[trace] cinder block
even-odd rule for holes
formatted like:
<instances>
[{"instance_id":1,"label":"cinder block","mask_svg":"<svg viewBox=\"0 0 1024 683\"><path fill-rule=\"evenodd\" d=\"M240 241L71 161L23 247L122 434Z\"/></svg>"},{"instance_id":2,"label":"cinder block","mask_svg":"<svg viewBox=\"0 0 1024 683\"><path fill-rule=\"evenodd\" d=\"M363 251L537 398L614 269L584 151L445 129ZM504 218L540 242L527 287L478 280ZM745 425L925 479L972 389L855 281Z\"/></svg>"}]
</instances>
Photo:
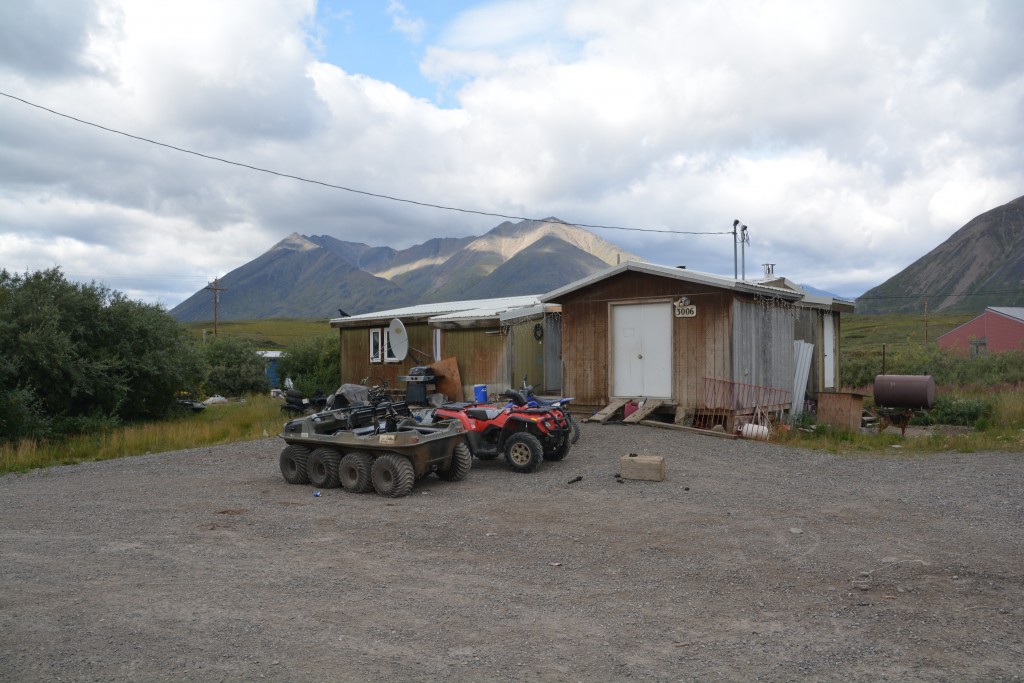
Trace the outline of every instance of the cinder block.
<instances>
[{"instance_id":1,"label":"cinder block","mask_svg":"<svg viewBox=\"0 0 1024 683\"><path fill-rule=\"evenodd\" d=\"M628 455L620 457L620 477L625 479L659 481L664 480L665 476L664 456L638 455Z\"/></svg>"}]
</instances>

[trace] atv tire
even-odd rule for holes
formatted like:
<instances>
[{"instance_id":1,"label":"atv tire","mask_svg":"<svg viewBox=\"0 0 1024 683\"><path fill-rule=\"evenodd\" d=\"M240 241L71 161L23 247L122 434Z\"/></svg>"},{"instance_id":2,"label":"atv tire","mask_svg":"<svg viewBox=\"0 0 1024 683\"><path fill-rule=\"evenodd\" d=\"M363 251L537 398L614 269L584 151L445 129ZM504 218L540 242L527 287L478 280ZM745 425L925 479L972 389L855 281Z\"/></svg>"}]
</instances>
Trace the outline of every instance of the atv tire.
<instances>
[{"instance_id":1,"label":"atv tire","mask_svg":"<svg viewBox=\"0 0 1024 683\"><path fill-rule=\"evenodd\" d=\"M361 452L353 452L346 455L341 459L338 470L340 484L344 489L356 493L364 493L373 490L373 483L371 473L373 465L373 457L367 453Z\"/></svg>"},{"instance_id":2,"label":"atv tire","mask_svg":"<svg viewBox=\"0 0 1024 683\"><path fill-rule=\"evenodd\" d=\"M443 480L451 482L462 480L467 476L471 468L473 456L468 447L465 443L460 443L454 447L450 466L446 469L442 470L438 470L437 474Z\"/></svg>"},{"instance_id":3,"label":"atv tire","mask_svg":"<svg viewBox=\"0 0 1024 683\"><path fill-rule=\"evenodd\" d=\"M543 449L539 440L534 436L526 432L519 432L509 437L504 446L505 459L512 471L519 473L532 473L538 468L543 458Z\"/></svg>"},{"instance_id":4,"label":"atv tire","mask_svg":"<svg viewBox=\"0 0 1024 683\"><path fill-rule=\"evenodd\" d=\"M568 454L571 447L571 439L569 434L565 434L562 438L559 446L549 451L544 452L544 459L550 461L562 461Z\"/></svg>"},{"instance_id":5,"label":"atv tire","mask_svg":"<svg viewBox=\"0 0 1024 683\"><path fill-rule=\"evenodd\" d=\"M307 462L310 452L308 448L297 445L290 445L282 450L279 461L280 470L285 480L290 484L308 484L309 482L307 467Z\"/></svg>"},{"instance_id":6,"label":"atv tire","mask_svg":"<svg viewBox=\"0 0 1024 683\"><path fill-rule=\"evenodd\" d=\"M570 443L575 444L579 441L581 434L581 429L578 421L567 411L565 412L571 431Z\"/></svg>"},{"instance_id":7,"label":"atv tire","mask_svg":"<svg viewBox=\"0 0 1024 683\"><path fill-rule=\"evenodd\" d=\"M310 483L316 488L335 488L339 486L339 479L338 468L341 457L337 450L330 448L318 448L310 454L307 463L307 470Z\"/></svg>"},{"instance_id":8,"label":"atv tire","mask_svg":"<svg viewBox=\"0 0 1024 683\"><path fill-rule=\"evenodd\" d=\"M375 460L371 470L371 476L374 488L378 494L387 497L401 497L407 495L412 489L415 479L415 473L412 463L406 457L396 453L386 453Z\"/></svg>"}]
</instances>

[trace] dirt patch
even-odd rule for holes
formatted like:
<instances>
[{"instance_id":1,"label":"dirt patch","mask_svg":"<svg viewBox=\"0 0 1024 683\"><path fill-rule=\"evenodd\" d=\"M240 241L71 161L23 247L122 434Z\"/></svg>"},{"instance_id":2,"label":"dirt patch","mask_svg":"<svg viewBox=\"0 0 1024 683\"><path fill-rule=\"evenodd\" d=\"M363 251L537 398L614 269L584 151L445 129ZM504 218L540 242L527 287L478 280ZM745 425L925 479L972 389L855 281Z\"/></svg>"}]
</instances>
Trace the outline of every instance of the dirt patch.
<instances>
[{"instance_id":1,"label":"dirt patch","mask_svg":"<svg viewBox=\"0 0 1024 683\"><path fill-rule=\"evenodd\" d=\"M298 681L487 681L922 680L1020 680L1024 673L1024 455L1017 453L839 456L635 426L585 424L581 441L563 462L545 463L535 475L512 475L500 461L476 462L467 480L450 484L433 477L419 481L409 497L395 499L286 485L276 467L283 443L275 439L46 470L0 478L0 669L7 680ZM631 452L666 457L666 480L655 482L618 479L618 458Z\"/></svg>"}]
</instances>

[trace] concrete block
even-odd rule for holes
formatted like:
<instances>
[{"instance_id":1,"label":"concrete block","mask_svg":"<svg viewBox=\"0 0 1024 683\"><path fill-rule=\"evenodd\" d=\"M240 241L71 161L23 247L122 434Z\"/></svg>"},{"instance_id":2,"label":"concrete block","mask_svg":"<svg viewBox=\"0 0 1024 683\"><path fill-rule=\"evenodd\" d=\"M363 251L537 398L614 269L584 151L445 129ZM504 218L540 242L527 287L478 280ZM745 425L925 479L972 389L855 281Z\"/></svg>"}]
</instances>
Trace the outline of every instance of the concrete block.
<instances>
[{"instance_id":1,"label":"concrete block","mask_svg":"<svg viewBox=\"0 0 1024 683\"><path fill-rule=\"evenodd\" d=\"M665 477L664 456L638 455L627 455L620 458L620 477L624 479L662 481Z\"/></svg>"}]
</instances>

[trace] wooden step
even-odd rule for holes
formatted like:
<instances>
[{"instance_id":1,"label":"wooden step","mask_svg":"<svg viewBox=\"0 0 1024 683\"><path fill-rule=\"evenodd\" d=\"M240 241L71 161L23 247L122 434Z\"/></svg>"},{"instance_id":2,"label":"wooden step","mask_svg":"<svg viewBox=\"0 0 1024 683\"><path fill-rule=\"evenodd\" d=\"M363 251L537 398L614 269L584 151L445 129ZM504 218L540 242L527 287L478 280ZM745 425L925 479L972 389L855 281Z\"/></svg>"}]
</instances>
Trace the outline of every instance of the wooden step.
<instances>
[{"instance_id":1,"label":"wooden step","mask_svg":"<svg viewBox=\"0 0 1024 683\"><path fill-rule=\"evenodd\" d=\"M629 424L635 424L644 419L660 407L665 401L658 399L651 399L647 398L638 408L634 413L624 419L622 423Z\"/></svg>"},{"instance_id":2,"label":"wooden step","mask_svg":"<svg viewBox=\"0 0 1024 683\"><path fill-rule=\"evenodd\" d=\"M583 421L592 422L604 423L609 419L628 402L628 399L621 399L610 402L610 404L600 411Z\"/></svg>"}]
</instances>

